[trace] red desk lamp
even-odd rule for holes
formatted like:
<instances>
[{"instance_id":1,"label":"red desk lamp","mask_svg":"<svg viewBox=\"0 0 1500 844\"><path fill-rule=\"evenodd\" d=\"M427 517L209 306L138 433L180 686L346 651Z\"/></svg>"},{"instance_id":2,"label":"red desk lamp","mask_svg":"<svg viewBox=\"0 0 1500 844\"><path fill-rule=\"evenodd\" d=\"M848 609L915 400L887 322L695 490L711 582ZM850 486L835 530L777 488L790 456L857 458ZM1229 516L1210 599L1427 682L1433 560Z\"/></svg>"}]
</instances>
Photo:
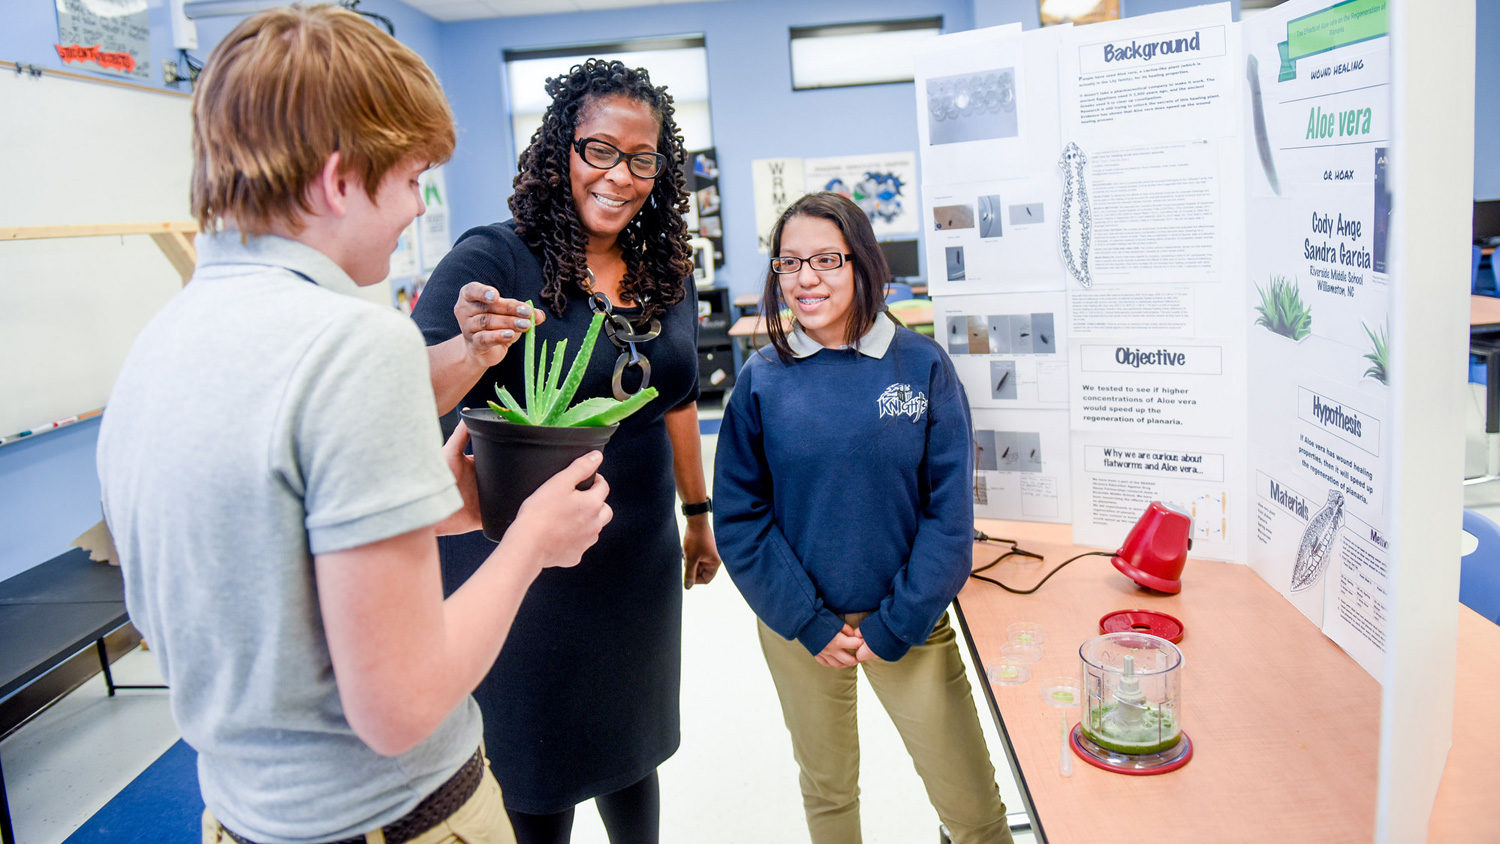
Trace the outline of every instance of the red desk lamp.
<instances>
[{"instance_id":1,"label":"red desk lamp","mask_svg":"<svg viewBox=\"0 0 1500 844\"><path fill-rule=\"evenodd\" d=\"M1191 544L1191 520L1189 516L1153 501L1130 531L1121 547L1112 558L1113 566L1143 587L1168 594L1175 594L1181 591L1181 576Z\"/></svg>"}]
</instances>

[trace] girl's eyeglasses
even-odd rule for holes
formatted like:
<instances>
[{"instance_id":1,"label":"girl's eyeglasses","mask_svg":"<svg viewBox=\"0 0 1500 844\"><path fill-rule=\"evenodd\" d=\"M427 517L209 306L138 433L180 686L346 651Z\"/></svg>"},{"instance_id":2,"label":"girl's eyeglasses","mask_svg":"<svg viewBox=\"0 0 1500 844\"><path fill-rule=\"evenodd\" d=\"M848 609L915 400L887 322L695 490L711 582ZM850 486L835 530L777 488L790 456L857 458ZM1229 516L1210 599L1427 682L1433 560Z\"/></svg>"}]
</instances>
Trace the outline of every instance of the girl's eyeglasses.
<instances>
[{"instance_id":1,"label":"girl's eyeglasses","mask_svg":"<svg viewBox=\"0 0 1500 844\"><path fill-rule=\"evenodd\" d=\"M805 258L789 256L780 256L770 259L770 266L773 273L782 274L789 274L798 272L803 264L807 263L814 271L830 271L842 267L847 260L853 258L853 254L829 253L816 254Z\"/></svg>"}]
</instances>

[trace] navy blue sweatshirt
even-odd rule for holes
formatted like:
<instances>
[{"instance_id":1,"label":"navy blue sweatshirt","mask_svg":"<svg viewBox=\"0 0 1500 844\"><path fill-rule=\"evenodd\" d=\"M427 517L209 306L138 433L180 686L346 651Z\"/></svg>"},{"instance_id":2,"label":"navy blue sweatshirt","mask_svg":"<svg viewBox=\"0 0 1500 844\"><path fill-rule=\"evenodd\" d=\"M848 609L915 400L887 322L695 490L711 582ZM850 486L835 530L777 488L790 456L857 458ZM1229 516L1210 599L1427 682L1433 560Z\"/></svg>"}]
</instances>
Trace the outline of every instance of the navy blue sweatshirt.
<instances>
[{"instance_id":1,"label":"navy blue sweatshirt","mask_svg":"<svg viewBox=\"0 0 1500 844\"><path fill-rule=\"evenodd\" d=\"M935 342L899 327L888 344L867 342L885 332L879 325L861 340L862 351L822 349L784 364L768 345L744 365L727 406L718 439L714 481L716 539L727 570L755 613L780 636L797 639L813 655L823 650L842 626L842 614L871 612L858 629L878 657L892 662L926 639L968 577L972 564L972 449L967 400L950 360Z\"/></svg>"}]
</instances>

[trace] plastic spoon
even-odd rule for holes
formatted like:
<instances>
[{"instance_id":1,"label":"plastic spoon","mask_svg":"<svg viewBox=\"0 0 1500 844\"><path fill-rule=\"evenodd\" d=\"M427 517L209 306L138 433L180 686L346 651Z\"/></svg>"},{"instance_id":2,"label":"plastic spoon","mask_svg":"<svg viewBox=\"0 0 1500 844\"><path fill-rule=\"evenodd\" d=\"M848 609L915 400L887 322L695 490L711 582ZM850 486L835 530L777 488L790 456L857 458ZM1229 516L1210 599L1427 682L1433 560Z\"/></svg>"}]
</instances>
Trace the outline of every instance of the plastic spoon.
<instances>
[{"instance_id":1,"label":"plastic spoon","mask_svg":"<svg viewBox=\"0 0 1500 844\"><path fill-rule=\"evenodd\" d=\"M1073 772L1073 760L1069 745L1069 733L1066 712L1062 716L1062 722L1059 767L1061 776L1070 777Z\"/></svg>"}]
</instances>

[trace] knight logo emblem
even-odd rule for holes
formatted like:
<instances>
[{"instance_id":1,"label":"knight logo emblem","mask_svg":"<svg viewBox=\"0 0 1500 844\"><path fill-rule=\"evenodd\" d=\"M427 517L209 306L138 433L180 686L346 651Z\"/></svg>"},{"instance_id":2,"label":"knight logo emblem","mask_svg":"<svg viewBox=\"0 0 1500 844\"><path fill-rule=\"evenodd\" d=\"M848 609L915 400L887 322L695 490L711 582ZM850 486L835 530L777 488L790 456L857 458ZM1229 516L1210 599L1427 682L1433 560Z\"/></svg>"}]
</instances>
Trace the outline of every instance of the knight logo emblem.
<instances>
[{"instance_id":1,"label":"knight logo emblem","mask_svg":"<svg viewBox=\"0 0 1500 844\"><path fill-rule=\"evenodd\" d=\"M924 393L914 392L909 384L892 384L878 398L877 403L880 418L909 416L913 422L922 419L927 408L927 400Z\"/></svg>"}]
</instances>

